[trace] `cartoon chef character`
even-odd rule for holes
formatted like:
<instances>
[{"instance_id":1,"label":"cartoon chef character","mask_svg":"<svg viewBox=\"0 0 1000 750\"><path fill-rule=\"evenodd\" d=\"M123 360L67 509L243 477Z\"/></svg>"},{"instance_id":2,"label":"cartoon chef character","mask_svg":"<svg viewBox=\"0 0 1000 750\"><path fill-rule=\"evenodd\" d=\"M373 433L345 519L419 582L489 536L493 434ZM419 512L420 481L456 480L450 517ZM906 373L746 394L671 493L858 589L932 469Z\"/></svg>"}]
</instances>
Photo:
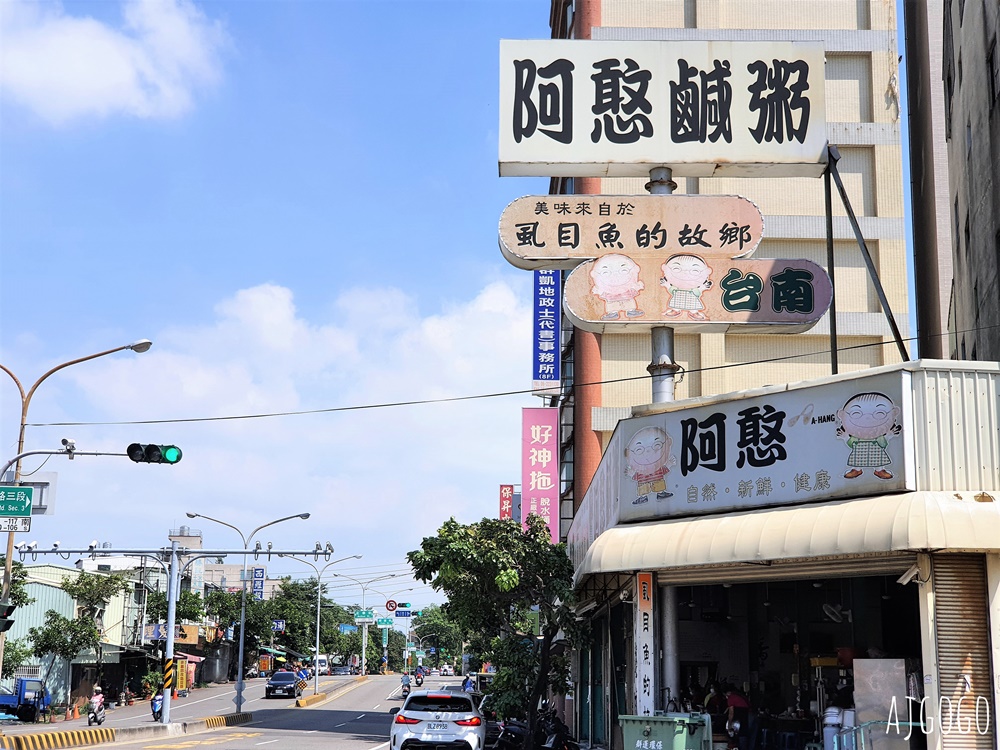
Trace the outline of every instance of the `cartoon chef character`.
<instances>
[{"instance_id":1,"label":"cartoon chef character","mask_svg":"<svg viewBox=\"0 0 1000 750\"><path fill-rule=\"evenodd\" d=\"M593 282L592 293L604 301L605 313L601 320L611 320L620 319L623 312L626 319L644 316L644 312L639 308L636 299L644 287L644 283L638 279L640 269L633 259L625 255L614 253L602 256L594 261L590 274Z\"/></svg>"},{"instance_id":2,"label":"cartoon chef character","mask_svg":"<svg viewBox=\"0 0 1000 750\"><path fill-rule=\"evenodd\" d=\"M665 317L675 318L686 312L690 320L703 321L707 319L702 311L705 307L702 298L703 293L712 287L712 282L709 278L713 270L701 257L689 254L676 254L667 259L661 266L662 276L659 284L666 288L670 296L668 308L664 313Z\"/></svg>"},{"instance_id":3,"label":"cartoon chef character","mask_svg":"<svg viewBox=\"0 0 1000 750\"><path fill-rule=\"evenodd\" d=\"M657 499L661 500L673 496L666 489L665 477L676 462L670 451L672 442L668 434L658 427L650 426L638 430L630 439L625 449L625 474L637 482L637 496L633 504L641 504L648 501L650 493L655 492Z\"/></svg>"},{"instance_id":4,"label":"cartoon chef character","mask_svg":"<svg viewBox=\"0 0 1000 750\"><path fill-rule=\"evenodd\" d=\"M837 437L843 439L851 449L847 462L847 470L843 477L851 479L861 476L864 468L872 468L874 476L884 480L893 479L893 474L886 468L892 463L886 448L890 438L900 434L902 427L897 422L901 412L886 395L878 392L866 392L852 396L836 414L840 424L836 430Z\"/></svg>"}]
</instances>

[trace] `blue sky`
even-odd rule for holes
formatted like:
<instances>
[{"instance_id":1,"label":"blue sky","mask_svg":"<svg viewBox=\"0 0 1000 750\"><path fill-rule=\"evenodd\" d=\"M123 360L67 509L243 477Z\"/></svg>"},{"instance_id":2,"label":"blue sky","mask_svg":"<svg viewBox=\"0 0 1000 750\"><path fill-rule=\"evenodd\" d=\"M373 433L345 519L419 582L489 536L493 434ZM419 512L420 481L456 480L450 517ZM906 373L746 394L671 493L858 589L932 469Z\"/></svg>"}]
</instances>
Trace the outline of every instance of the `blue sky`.
<instances>
[{"instance_id":1,"label":"blue sky","mask_svg":"<svg viewBox=\"0 0 1000 750\"><path fill-rule=\"evenodd\" d=\"M529 274L508 266L497 249L497 222L505 204L519 196L547 191L547 180L497 177L497 73L500 38L548 38L548 0L192 2L187 0L39 3L0 3L0 359L26 386L58 363L147 337L155 343L147 354L123 352L62 370L41 384L29 410L26 449L57 448L62 437L74 437L80 450L121 452L129 442L177 443L185 452L177 467L136 465L121 457L27 459L23 469L59 472L57 514L34 519L32 531L17 538L78 547L96 538L120 548L163 545L168 530L186 523L204 532L207 547L238 547L236 535L209 522L187 520L185 510L215 516L247 530L274 518L308 510L313 518L269 528L258 538L288 549L332 541L337 556L365 555L335 569L360 579L404 570L404 556L452 514L465 523L496 513L498 484L518 481L520 407L540 405L530 396L268 418L124 425L120 422L205 419L453 397L530 388ZM16 454L19 407L16 386L0 372L0 457ZM418 606L441 598L420 588L404 595ZM270 571L305 576L306 567L275 562ZM388 593L411 585L400 576L373 588ZM337 597L360 602L357 590Z\"/></svg>"}]
</instances>

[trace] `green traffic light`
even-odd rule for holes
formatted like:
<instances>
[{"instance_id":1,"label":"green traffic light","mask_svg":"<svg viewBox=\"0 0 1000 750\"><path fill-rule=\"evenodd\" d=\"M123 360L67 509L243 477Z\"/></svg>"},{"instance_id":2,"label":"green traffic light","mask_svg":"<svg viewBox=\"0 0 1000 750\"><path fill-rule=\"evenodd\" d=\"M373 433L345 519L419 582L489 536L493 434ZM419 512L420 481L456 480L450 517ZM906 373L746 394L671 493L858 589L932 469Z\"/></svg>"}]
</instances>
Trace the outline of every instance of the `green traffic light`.
<instances>
[{"instance_id":1,"label":"green traffic light","mask_svg":"<svg viewBox=\"0 0 1000 750\"><path fill-rule=\"evenodd\" d=\"M143 444L134 443L128 446L126 453L132 461L143 463L159 463L176 464L182 459L182 451L177 446L171 445Z\"/></svg>"}]
</instances>

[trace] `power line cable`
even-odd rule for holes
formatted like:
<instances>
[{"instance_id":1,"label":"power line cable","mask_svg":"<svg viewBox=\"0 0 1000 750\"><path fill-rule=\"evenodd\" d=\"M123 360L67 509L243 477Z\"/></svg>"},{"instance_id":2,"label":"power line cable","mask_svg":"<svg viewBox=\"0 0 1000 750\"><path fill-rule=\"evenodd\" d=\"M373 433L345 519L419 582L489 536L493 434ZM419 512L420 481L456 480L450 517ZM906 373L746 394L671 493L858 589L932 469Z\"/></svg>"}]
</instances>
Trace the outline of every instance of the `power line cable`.
<instances>
[{"instance_id":1,"label":"power line cable","mask_svg":"<svg viewBox=\"0 0 1000 750\"><path fill-rule=\"evenodd\" d=\"M243 420L336 413L446 403L453 403L520 395L532 395L535 389L521 389L482 394L345 406L319 409L210 417L182 418L152 420L26 423L30 427L61 426L115 426L196 423ZM684 370L688 374L698 373L786 361L829 354L829 348L814 351ZM571 384L567 388L590 387L649 379L649 374ZM836 348L838 353L877 347L895 346L895 339ZM940 337L1000 328L999 324L939 334ZM916 336L903 339L904 342L913 342L917 340Z\"/></svg>"}]
</instances>

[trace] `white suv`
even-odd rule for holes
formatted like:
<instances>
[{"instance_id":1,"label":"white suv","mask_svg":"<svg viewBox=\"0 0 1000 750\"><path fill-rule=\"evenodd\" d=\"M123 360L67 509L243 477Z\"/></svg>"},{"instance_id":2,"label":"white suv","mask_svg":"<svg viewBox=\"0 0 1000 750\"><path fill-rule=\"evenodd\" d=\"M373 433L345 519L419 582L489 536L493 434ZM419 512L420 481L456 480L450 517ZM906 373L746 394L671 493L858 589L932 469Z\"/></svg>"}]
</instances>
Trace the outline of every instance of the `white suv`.
<instances>
[{"instance_id":1,"label":"white suv","mask_svg":"<svg viewBox=\"0 0 1000 750\"><path fill-rule=\"evenodd\" d=\"M421 691L410 693L401 709L393 708L390 712L393 718L390 734L390 750L418 750L422 748L437 748L450 746L458 750L483 750L485 742L485 723L472 696L465 693Z\"/></svg>"}]
</instances>

